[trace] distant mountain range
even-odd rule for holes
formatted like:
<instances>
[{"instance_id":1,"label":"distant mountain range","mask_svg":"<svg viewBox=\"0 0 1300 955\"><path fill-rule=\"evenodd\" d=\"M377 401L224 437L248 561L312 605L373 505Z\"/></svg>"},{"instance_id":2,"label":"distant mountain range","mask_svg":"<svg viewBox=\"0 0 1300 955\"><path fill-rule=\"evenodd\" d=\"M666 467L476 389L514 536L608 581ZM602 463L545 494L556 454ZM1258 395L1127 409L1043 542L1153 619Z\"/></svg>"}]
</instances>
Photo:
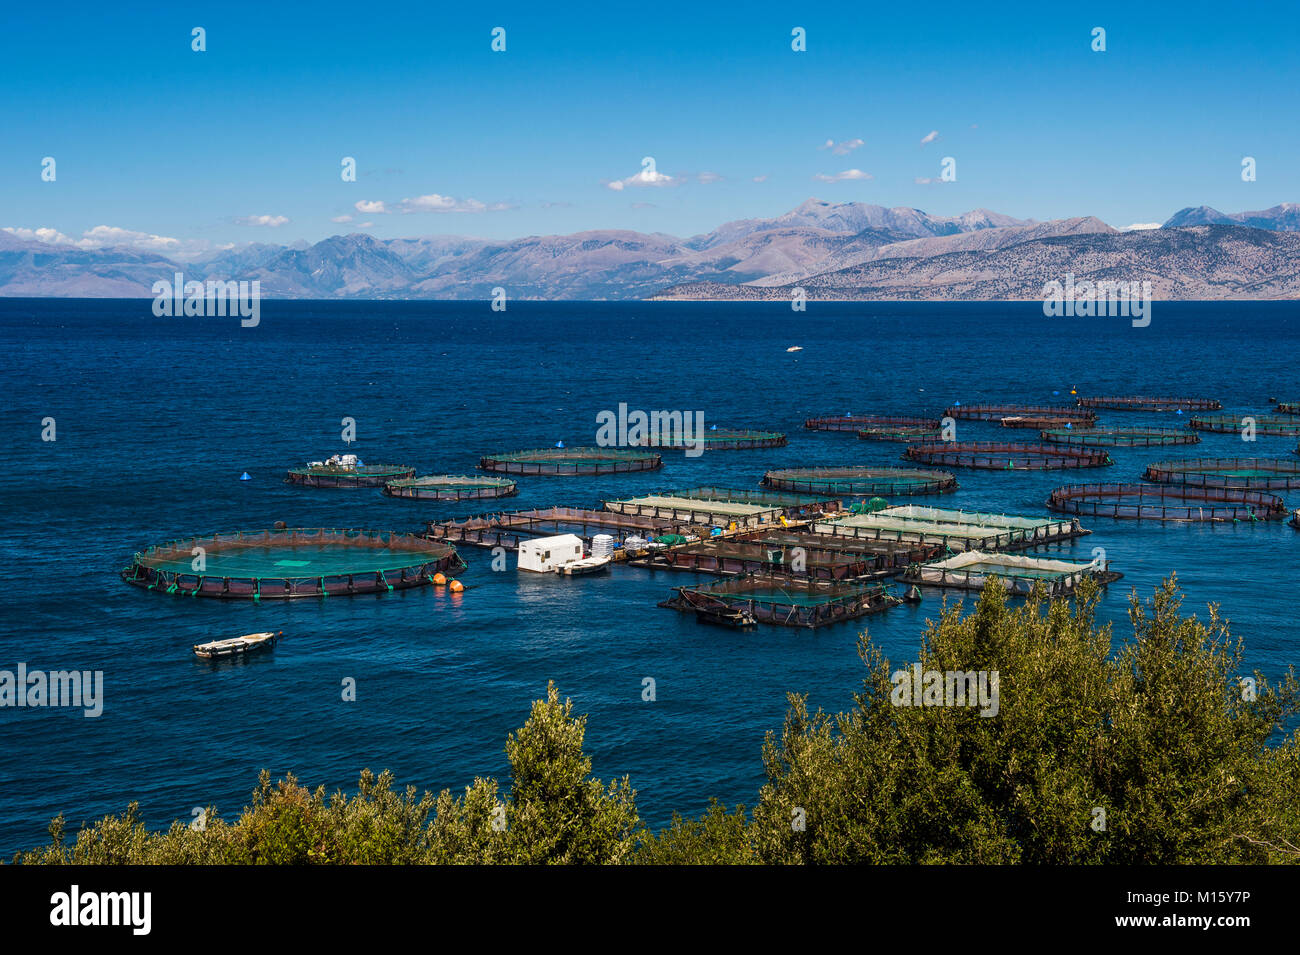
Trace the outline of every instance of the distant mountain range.
<instances>
[{"instance_id":1,"label":"distant mountain range","mask_svg":"<svg viewBox=\"0 0 1300 955\"><path fill-rule=\"evenodd\" d=\"M1072 272L1077 280L1151 281L1154 295L1163 299L1300 298L1300 204L1288 203L1263 211L1225 214L1206 206L1183 208L1159 228L1120 232L1093 216L1036 223L980 209L955 217L932 216L920 210L810 199L781 217L732 221L708 233L684 239L660 233L603 230L501 241L447 236L381 240L365 234L334 236L316 243L247 245L182 262L128 247L91 249L24 239L0 230L0 295L42 297L151 297L153 283L182 271L187 279L260 280L263 298L486 300L499 285L514 299L788 299L797 286L811 299L1031 299L1041 297L1043 284Z\"/></svg>"}]
</instances>

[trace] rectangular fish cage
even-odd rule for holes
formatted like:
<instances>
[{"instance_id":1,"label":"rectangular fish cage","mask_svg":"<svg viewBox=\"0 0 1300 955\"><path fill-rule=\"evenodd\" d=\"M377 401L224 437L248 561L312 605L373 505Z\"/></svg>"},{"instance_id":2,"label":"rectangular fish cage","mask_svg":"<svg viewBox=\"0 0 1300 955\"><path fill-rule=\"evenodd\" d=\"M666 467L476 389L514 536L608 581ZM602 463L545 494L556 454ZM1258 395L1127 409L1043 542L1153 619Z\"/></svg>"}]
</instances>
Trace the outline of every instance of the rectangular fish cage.
<instances>
[{"instance_id":1,"label":"rectangular fish cage","mask_svg":"<svg viewBox=\"0 0 1300 955\"><path fill-rule=\"evenodd\" d=\"M1262 491L1239 489L1117 483L1065 485L1052 491L1047 502L1048 509L1063 513L1120 519L1166 522L1249 522L1280 520L1286 516L1286 508L1282 498Z\"/></svg>"},{"instance_id":2,"label":"rectangular fish cage","mask_svg":"<svg viewBox=\"0 0 1300 955\"><path fill-rule=\"evenodd\" d=\"M554 506L543 508L485 514L459 520L432 521L427 524L426 536L431 539L482 547L504 546L514 550L522 540L568 533L577 534L589 548L595 535L609 534L622 544L629 539L644 541L662 535L706 537L710 528L686 522L578 507Z\"/></svg>"},{"instance_id":3,"label":"rectangular fish cage","mask_svg":"<svg viewBox=\"0 0 1300 955\"><path fill-rule=\"evenodd\" d=\"M1158 412L1179 411L1217 411L1223 407L1219 400L1192 397L1146 396L1083 396L1076 398L1079 407L1095 409Z\"/></svg>"},{"instance_id":4,"label":"rectangular fish cage","mask_svg":"<svg viewBox=\"0 0 1300 955\"><path fill-rule=\"evenodd\" d=\"M702 486L671 492L672 496L709 501L729 501L776 507L787 517L799 517L836 511L840 509L840 501L832 495L784 492L785 491L736 489L711 486Z\"/></svg>"},{"instance_id":5,"label":"rectangular fish cage","mask_svg":"<svg viewBox=\"0 0 1300 955\"><path fill-rule=\"evenodd\" d=\"M941 423L938 418L910 415L897 415L870 414L866 415L823 416L807 418L804 427L809 430L836 431L856 431L876 427L916 427L938 429Z\"/></svg>"},{"instance_id":6,"label":"rectangular fish cage","mask_svg":"<svg viewBox=\"0 0 1300 955\"><path fill-rule=\"evenodd\" d=\"M738 578L723 579L677 588L674 595L659 606L686 612L710 615L734 610L747 611L759 622L790 627L817 628L857 618L887 609L899 602L886 585L832 581L822 581L772 574L754 574Z\"/></svg>"},{"instance_id":7,"label":"rectangular fish cage","mask_svg":"<svg viewBox=\"0 0 1300 955\"><path fill-rule=\"evenodd\" d=\"M970 405L953 405L945 410L944 416L958 419L984 421L998 421L1006 417L1031 417L1063 419L1092 422L1096 420L1096 413L1088 409L1075 406L1054 406L991 404L972 404Z\"/></svg>"},{"instance_id":8,"label":"rectangular fish cage","mask_svg":"<svg viewBox=\"0 0 1300 955\"><path fill-rule=\"evenodd\" d=\"M1095 562L1084 563L1017 555L973 551L952 556L942 560L911 566L901 579L905 583L979 591L991 577L997 576L1011 594L1028 594L1040 580L1052 596L1069 595L1084 579L1093 578L1104 584L1119 579L1119 574L1112 573L1107 566Z\"/></svg>"},{"instance_id":9,"label":"rectangular fish cage","mask_svg":"<svg viewBox=\"0 0 1300 955\"><path fill-rule=\"evenodd\" d=\"M726 575L777 573L822 580L844 580L895 575L913 563L932 559L940 549L934 545L878 541L870 542L815 534L782 533L741 538L716 538L651 552L647 557L631 562L635 566Z\"/></svg>"},{"instance_id":10,"label":"rectangular fish cage","mask_svg":"<svg viewBox=\"0 0 1300 955\"><path fill-rule=\"evenodd\" d=\"M936 544L954 552L1018 550L1071 539L1088 533L1079 526L1077 520L1041 519L998 514L985 514L952 509L903 506L813 523L812 532L862 538Z\"/></svg>"},{"instance_id":11,"label":"rectangular fish cage","mask_svg":"<svg viewBox=\"0 0 1300 955\"><path fill-rule=\"evenodd\" d=\"M605 508L613 512L677 521L685 523L728 527L734 523L738 527L755 527L760 525L781 523L788 515L838 510L838 502L812 496L713 488L695 488L686 490L647 495L621 500L604 501Z\"/></svg>"}]
</instances>

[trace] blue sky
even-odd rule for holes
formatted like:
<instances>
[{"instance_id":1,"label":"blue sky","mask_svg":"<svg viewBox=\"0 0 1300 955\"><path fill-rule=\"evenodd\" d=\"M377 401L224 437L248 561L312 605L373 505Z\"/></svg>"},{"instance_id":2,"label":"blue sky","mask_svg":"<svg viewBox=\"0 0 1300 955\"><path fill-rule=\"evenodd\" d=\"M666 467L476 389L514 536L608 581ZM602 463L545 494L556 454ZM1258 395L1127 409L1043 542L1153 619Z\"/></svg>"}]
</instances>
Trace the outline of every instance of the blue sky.
<instances>
[{"instance_id":1,"label":"blue sky","mask_svg":"<svg viewBox=\"0 0 1300 955\"><path fill-rule=\"evenodd\" d=\"M611 227L694 235L731 219L781 214L810 196L954 214L979 207L1037 220L1093 213L1115 226L1162 221L1182 206L1208 204L1229 212L1300 200L1300 17L1293 6L1164 3L1052 4L738 4L724 12L699 3L606 4L556 10L537 5L341 4L323 0L310 4L9 5L0 39L0 228L53 230L78 241L96 227L177 239L191 247L253 241L289 242L360 230L382 237L446 234L504 237ZM608 185L636 176L646 155L671 183ZM926 185L946 155L956 159L957 182ZM338 173L343 156L356 157L359 181L345 184ZM807 52L791 51L791 28L807 29ZM1243 156L1257 159L1258 181L1241 181ZM506 28L506 53L491 52L491 29ZM207 29L207 52L190 50L194 26ZM1091 51L1091 30L1106 28L1107 52ZM41 159L57 161L57 181L41 182Z\"/></svg>"}]
</instances>

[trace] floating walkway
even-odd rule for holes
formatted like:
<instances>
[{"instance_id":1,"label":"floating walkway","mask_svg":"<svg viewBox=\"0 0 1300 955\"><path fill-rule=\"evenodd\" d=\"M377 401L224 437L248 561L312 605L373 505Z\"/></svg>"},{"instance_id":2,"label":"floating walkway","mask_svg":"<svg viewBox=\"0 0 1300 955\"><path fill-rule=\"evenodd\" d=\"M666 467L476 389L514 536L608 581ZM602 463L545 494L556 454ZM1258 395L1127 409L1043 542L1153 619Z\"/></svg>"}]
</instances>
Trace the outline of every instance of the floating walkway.
<instances>
[{"instance_id":1,"label":"floating walkway","mask_svg":"<svg viewBox=\"0 0 1300 955\"><path fill-rule=\"evenodd\" d=\"M1052 491L1047 502L1048 509L1073 515L1167 522L1247 522L1279 520L1286 516L1286 506L1281 498L1265 492L1244 489L1108 483L1063 486Z\"/></svg>"},{"instance_id":2,"label":"floating walkway","mask_svg":"<svg viewBox=\"0 0 1300 955\"><path fill-rule=\"evenodd\" d=\"M709 430L687 441L679 434L666 439L654 440L647 438L643 446L662 449L678 449L682 450L702 446L704 451L754 449L785 447L788 443L787 435L782 432L732 429Z\"/></svg>"},{"instance_id":3,"label":"floating walkway","mask_svg":"<svg viewBox=\"0 0 1300 955\"><path fill-rule=\"evenodd\" d=\"M1214 399L1190 397L1144 396L1089 396L1077 398L1077 402L1080 407L1094 409L1155 412L1184 411L1216 411L1222 408L1222 404Z\"/></svg>"},{"instance_id":4,"label":"floating walkway","mask_svg":"<svg viewBox=\"0 0 1300 955\"><path fill-rule=\"evenodd\" d=\"M1182 428L1138 427L1098 427L1043 430L1039 438L1047 443L1091 447L1144 447L1186 445L1199 443L1202 437L1194 431Z\"/></svg>"},{"instance_id":5,"label":"floating walkway","mask_svg":"<svg viewBox=\"0 0 1300 955\"><path fill-rule=\"evenodd\" d=\"M912 506L896 506L872 513L852 515L814 522L810 528L815 533L876 540L936 544L951 551L1013 551L1072 539L1090 533L1081 528L1077 520L1042 519L1000 514L989 514L959 510Z\"/></svg>"},{"instance_id":6,"label":"floating walkway","mask_svg":"<svg viewBox=\"0 0 1300 955\"><path fill-rule=\"evenodd\" d=\"M1011 594L1027 595L1041 580L1050 596L1064 596L1072 593L1083 580L1091 578L1105 585L1118 579L1122 575L1109 571L1107 566L1091 563L1083 563L1015 555L971 551L928 564L914 565L900 579L905 583L979 591L989 579L996 576Z\"/></svg>"},{"instance_id":7,"label":"floating walkway","mask_svg":"<svg viewBox=\"0 0 1300 955\"><path fill-rule=\"evenodd\" d=\"M704 487L603 502L606 509L618 513L704 525L751 527L778 522L785 518L839 511L839 501L832 497Z\"/></svg>"},{"instance_id":8,"label":"floating walkway","mask_svg":"<svg viewBox=\"0 0 1300 955\"><path fill-rule=\"evenodd\" d=\"M518 475L553 476L588 476L656 470L662 466L662 457L654 452L625 449L589 447L528 450L482 457L478 466L481 470Z\"/></svg>"},{"instance_id":9,"label":"floating walkway","mask_svg":"<svg viewBox=\"0 0 1300 955\"><path fill-rule=\"evenodd\" d=\"M938 427L914 426L873 426L859 429L858 439L869 440L913 443L918 442L938 441L942 439L942 429Z\"/></svg>"},{"instance_id":10,"label":"floating walkway","mask_svg":"<svg viewBox=\"0 0 1300 955\"><path fill-rule=\"evenodd\" d=\"M965 442L946 442L934 444L909 445L902 456L907 460L925 464L996 470L1044 470L1110 466L1113 462L1107 451L1083 447L1079 448L1049 443Z\"/></svg>"},{"instance_id":11,"label":"floating walkway","mask_svg":"<svg viewBox=\"0 0 1300 955\"><path fill-rule=\"evenodd\" d=\"M390 482L414 477L416 468L388 465L345 465L313 464L287 471L286 483L307 487L326 488L347 488L382 487Z\"/></svg>"},{"instance_id":12,"label":"floating walkway","mask_svg":"<svg viewBox=\"0 0 1300 955\"><path fill-rule=\"evenodd\" d=\"M1248 418L1254 421L1254 430L1257 435L1274 436L1300 436L1300 417L1286 416L1263 416L1232 414L1194 416L1189 422L1190 427L1197 430L1219 433L1243 432L1245 428L1244 420Z\"/></svg>"},{"instance_id":13,"label":"floating walkway","mask_svg":"<svg viewBox=\"0 0 1300 955\"><path fill-rule=\"evenodd\" d=\"M467 567L453 547L417 536L380 531L295 528L228 533L170 541L135 554L121 575L127 583L172 594L219 598L266 599L379 593L431 584L436 573L455 573Z\"/></svg>"},{"instance_id":14,"label":"floating walkway","mask_svg":"<svg viewBox=\"0 0 1300 955\"><path fill-rule=\"evenodd\" d=\"M807 492L835 497L914 495L939 493L957 489L957 481L951 473L938 470L910 469L848 466L844 467L779 469L766 472L761 482L763 486L783 490Z\"/></svg>"},{"instance_id":15,"label":"floating walkway","mask_svg":"<svg viewBox=\"0 0 1300 955\"><path fill-rule=\"evenodd\" d=\"M958 419L984 421L999 421L1007 417L1028 417L1062 419L1092 423L1096 418L1096 413L1088 409L1074 406L1050 406L987 404L975 404L973 405L954 405L945 410L944 416Z\"/></svg>"},{"instance_id":16,"label":"floating walkway","mask_svg":"<svg viewBox=\"0 0 1300 955\"><path fill-rule=\"evenodd\" d=\"M899 601L885 585L813 580L773 574L756 574L739 578L723 579L675 589L675 595L658 606L709 617L740 611L749 613L758 622L791 627L817 628L865 616L895 606Z\"/></svg>"},{"instance_id":17,"label":"floating walkway","mask_svg":"<svg viewBox=\"0 0 1300 955\"><path fill-rule=\"evenodd\" d=\"M835 431L857 431L874 427L908 427L939 428L941 423L940 419L908 415L872 415L852 415L815 417L806 419L804 427L810 430Z\"/></svg>"},{"instance_id":18,"label":"floating walkway","mask_svg":"<svg viewBox=\"0 0 1300 955\"><path fill-rule=\"evenodd\" d=\"M1300 488L1300 462L1287 459L1255 458L1196 458L1153 463L1148 466L1142 478L1151 482L1199 487L1234 488L1272 490Z\"/></svg>"},{"instance_id":19,"label":"floating walkway","mask_svg":"<svg viewBox=\"0 0 1300 955\"><path fill-rule=\"evenodd\" d=\"M471 476L435 475L387 482L382 493L388 496L407 499L453 501L507 497L518 493L517 483L511 479Z\"/></svg>"},{"instance_id":20,"label":"floating walkway","mask_svg":"<svg viewBox=\"0 0 1300 955\"><path fill-rule=\"evenodd\" d=\"M590 548L594 536L607 533L626 547L630 540L639 550L651 538L666 535L702 537L709 535L709 527L685 522L632 515L579 507L554 506L545 508L486 514L459 520L432 521L427 524L426 538L452 543L489 548L501 546L514 550L523 541L538 537L575 534Z\"/></svg>"}]
</instances>

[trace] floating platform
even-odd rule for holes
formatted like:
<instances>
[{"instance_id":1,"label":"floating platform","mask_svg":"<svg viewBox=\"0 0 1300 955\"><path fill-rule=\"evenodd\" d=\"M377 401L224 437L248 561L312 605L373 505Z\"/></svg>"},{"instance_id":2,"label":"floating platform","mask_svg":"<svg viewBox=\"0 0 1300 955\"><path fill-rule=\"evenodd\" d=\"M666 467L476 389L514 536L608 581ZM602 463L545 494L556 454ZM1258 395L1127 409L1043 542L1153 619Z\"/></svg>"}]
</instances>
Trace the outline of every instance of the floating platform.
<instances>
[{"instance_id":1,"label":"floating platform","mask_svg":"<svg viewBox=\"0 0 1300 955\"><path fill-rule=\"evenodd\" d=\"M768 471L762 479L763 486L781 490L807 492L834 497L909 495L940 493L957 489L957 481L951 473L937 470L845 466L783 469Z\"/></svg>"},{"instance_id":2,"label":"floating platform","mask_svg":"<svg viewBox=\"0 0 1300 955\"><path fill-rule=\"evenodd\" d=\"M194 654L200 658L210 660L241 656L274 648L283 631L267 631L199 644L192 647Z\"/></svg>"},{"instance_id":3,"label":"floating platform","mask_svg":"<svg viewBox=\"0 0 1300 955\"><path fill-rule=\"evenodd\" d=\"M130 584L173 594L219 598L266 599L377 593L428 585L437 573L458 572L467 566L453 547L417 536L369 530L312 529L294 528L218 534L170 541L135 554L130 565L123 569L122 578Z\"/></svg>"},{"instance_id":4,"label":"floating platform","mask_svg":"<svg viewBox=\"0 0 1300 955\"><path fill-rule=\"evenodd\" d=\"M1281 520L1287 514L1282 498L1261 491L1226 488L1199 488L1178 486L1109 483L1064 486L1053 490L1047 502L1048 508L1054 511L1077 515L1166 522L1224 522Z\"/></svg>"},{"instance_id":5,"label":"floating platform","mask_svg":"<svg viewBox=\"0 0 1300 955\"><path fill-rule=\"evenodd\" d=\"M426 500L455 501L507 497L518 493L517 483L511 479L477 476L434 475L387 482L382 493L390 497Z\"/></svg>"},{"instance_id":6,"label":"floating platform","mask_svg":"<svg viewBox=\"0 0 1300 955\"><path fill-rule=\"evenodd\" d=\"M954 405L945 410L944 415L957 419L987 421L999 421L1006 417L1030 417L1062 419L1092 423L1096 418L1096 413L1088 409L1075 406L1053 406L982 404Z\"/></svg>"},{"instance_id":7,"label":"floating platform","mask_svg":"<svg viewBox=\"0 0 1300 955\"><path fill-rule=\"evenodd\" d=\"M1278 415L1300 416L1300 401L1295 402L1281 402L1276 405L1275 410Z\"/></svg>"},{"instance_id":8,"label":"floating platform","mask_svg":"<svg viewBox=\"0 0 1300 955\"><path fill-rule=\"evenodd\" d=\"M973 442L943 442L934 444L910 445L904 450L903 459L925 464L996 470L1045 470L1109 466L1114 462L1105 450L1046 443Z\"/></svg>"},{"instance_id":9,"label":"floating platform","mask_svg":"<svg viewBox=\"0 0 1300 955\"><path fill-rule=\"evenodd\" d=\"M989 579L996 576L1011 594L1028 594L1040 580L1052 597L1071 594L1083 580L1091 578L1105 585L1119 579L1121 575L1095 563L1083 563L1016 555L971 551L930 563L911 566L901 579L905 583L979 591Z\"/></svg>"},{"instance_id":10,"label":"floating platform","mask_svg":"<svg viewBox=\"0 0 1300 955\"><path fill-rule=\"evenodd\" d=\"M342 466L323 464L290 469L287 473L286 483L307 487L328 488L353 488L382 487L392 481L414 478L415 468L381 464L369 465Z\"/></svg>"},{"instance_id":11,"label":"floating platform","mask_svg":"<svg viewBox=\"0 0 1300 955\"><path fill-rule=\"evenodd\" d=\"M907 505L887 508L873 513L857 514L812 523L811 530L815 533L885 541L913 542L938 545L952 551L1012 551L1069 540L1090 533L1080 527L1077 520L1047 519Z\"/></svg>"},{"instance_id":12,"label":"floating platform","mask_svg":"<svg viewBox=\"0 0 1300 955\"><path fill-rule=\"evenodd\" d=\"M813 580L772 574L756 574L738 578L722 579L676 589L675 595L658 605L684 612L717 616L739 611L758 622L791 627L817 628L857 618L887 609L900 602L885 585Z\"/></svg>"},{"instance_id":13,"label":"floating platform","mask_svg":"<svg viewBox=\"0 0 1300 955\"><path fill-rule=\"evenodd\" d=\"M1039 438L1047 443L1091 447L1144 447L1198 444L1201 440L1199 433L1183 428L1135 427L1094 427L1042 430Z\"/></svg>"},{"instance_id":14,"label":"floating platform","mask_svg":"<svg viewBox=\"0 0 1300 955\"><path fill-rule=\"evenodd\" d=\"M804 427L810 430L835 431L857 431L874 427L911 427L938 428L942 424L939 419L920 416L904 415L884 415L870 414L864 415L826 416L807 418Z\"/></svg>"},{"instance_id":15,"label":"floating platform","mask_svg":"<svg viewBox=\"0 0 1300 955\"><path fill-rule=\"evenodd\" d=\"M1048 429L1063 428L1079 419L1061 417L1041 416L1025 416L1020 415L1000 418L1000 423L1003 428L1040 430Z\"/></svg>"},{"instance_id":16,"label":"floating platform","mask_svg":"<svg viewBox=\"0 0 1300 955\"><path fill-rule=\"evenodd\" d=\"M1078 405L1083 408L1128 411L1167 412L1215 411L1221 409L1222 405L1218 400L1193 397L1147 396L1082 396L1077 398Z\"/></svg>"},{"instance_id":17,"label":"floating platform","mask_svg":"<svg viewBox=\"0 0 1300 955\"><path fill-rule=\"evenodd\" d=\"M938 441L942 439L942 429L938 427L916 426L887 426L883 425L861 428L857 431L859 439L868 440L912 443L919 442Z\"/></svg>"},{"instance_id":18,"label":"floating platform","mask_svg":"<svg viewBox=\"0 0 1300 955\"><path fill-rule=\"evenodd\" d=\"M839 510L839 501L831 497L703 487L603 502L606 509L617 513L670 520L690 524L747 527L778 523L784 518L831 512Z\"/></svg>"},{"instance_id":19,"label":"floating platform","mask_svg":"<svg viewBox=\"0 0 1300 955\"><path fill-rule=\"evenodd\" d=\"M1157 483L1202 487L1238 488L1269 490L1300 488L1300 462L1287 459L1255 458L1196 458L1152 463L1143 475L1144 480Z\"/></svg>"},{"instance_id":20,"label":"floating platform","mask_svg":"<svg viewBox=\"0 0 1300 955\"><path fill-rule=\"evenodd\" d=\"M741 575L757 573L778 573L821 580L845 580L896 575L912 564L934 559L942 551L938 544L860 540L820 534L792 532L777 532L743 537L715 538L651 552L646 556L629 562L631 566L722 575Z\"/></svg>"},{"instance_id":21,"label":"floating platform","mask_svg":"<svg viewBox=\"0 0 1300 955\"><path fill-rule=\"evenodd\" d=\"M652 448L685 450L693 446L703 445L703 451L756 449L782 447L788 444L787 434L781 432L738 429L719 429L707 431L687 442L679 434L668 440L655 441L647 438L643 446Z\"/></svg>"},{"instance_id":22,"label":"floating platform","mask_svg":"<svg viewBox=\"0 0 1300 955\"><path fill-rule=\"evenodd\" d=\"M1196 416L1190 419L1189 426L1196 430L1219 433L1241 432L1244 428L1243 419L1248 418L1254 419L1254 428L1256 435L1272 436L1300 436L1300 417L1257 415L1223 414L1217 415Z\"/></svg>"},{"instance_id":23,"label":"floating platform","mask_svg":"<svg viewBox=\"0 0 1300 955\"><path fill-rule=\"evenodd\" d=\"M481 470L519 475L554 476L588 476L656 470L662 466L662 458L658 453L631 449L588 447L556 448L521 451L482 457L478 466Z\"/></svg>"},{"instance_id":24,"label":"floating platform","mask_svg":"<svg viewBox=\"0 0 1300 955\"><path fill-rule=\"evenodd\" d=\"M629 539L641 541L641 548L647 539L664 535L705 537L711 528L686 522L631 515L579 507L555 506L546 508L486 514L463 519L427 523L426 535L429 539L481 547L504 547L514 550L522 542L537 537L573 534L581 538L589 550L595 535L608 534L624 545Z\"/></svg>"}]
</instances>

